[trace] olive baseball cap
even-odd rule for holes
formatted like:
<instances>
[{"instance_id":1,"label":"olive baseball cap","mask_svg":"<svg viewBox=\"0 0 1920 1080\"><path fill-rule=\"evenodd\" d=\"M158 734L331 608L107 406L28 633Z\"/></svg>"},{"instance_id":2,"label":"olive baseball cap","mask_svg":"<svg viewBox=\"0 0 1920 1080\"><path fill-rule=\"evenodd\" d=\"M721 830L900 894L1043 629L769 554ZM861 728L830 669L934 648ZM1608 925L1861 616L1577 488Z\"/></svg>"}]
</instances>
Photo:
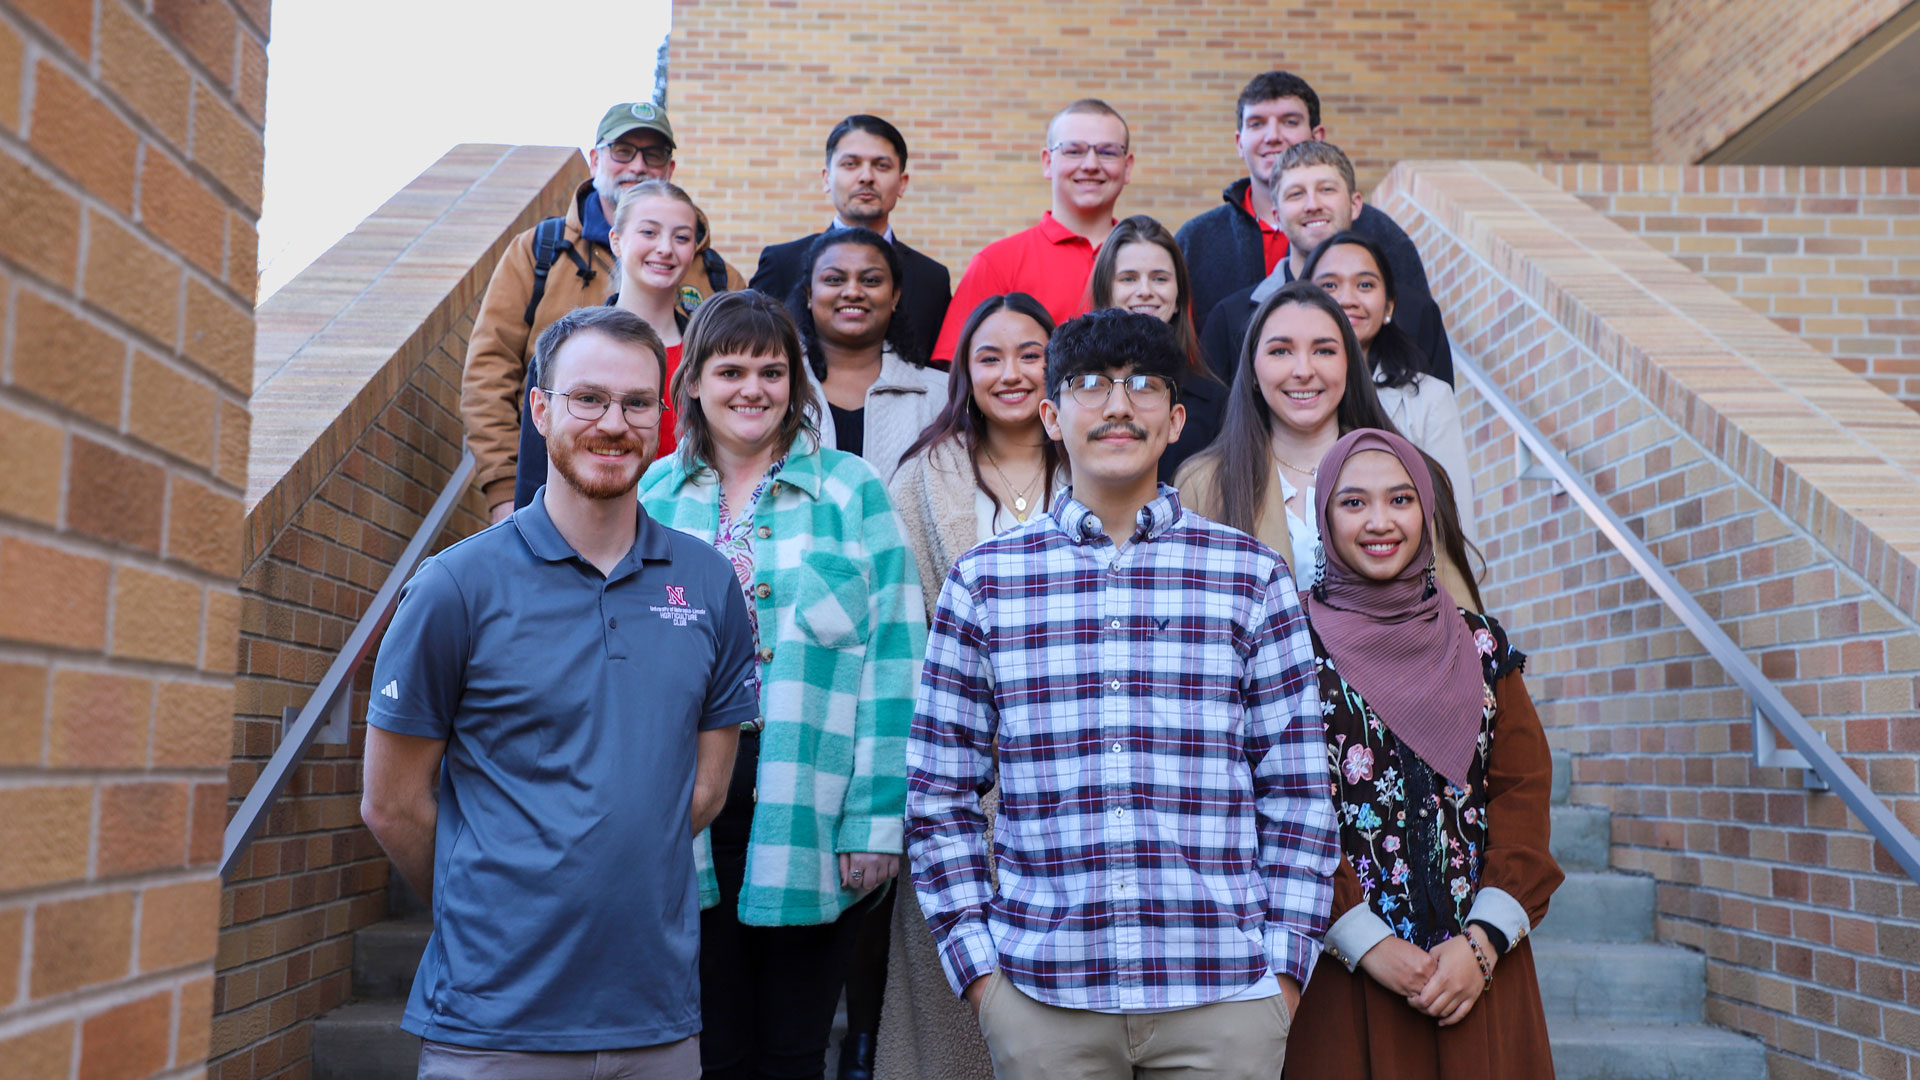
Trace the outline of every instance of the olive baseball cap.
<instances>
[{"instance_id":1,"label":"olive baseball cap","mask_svg":"<svg viewBox=\"0 0 1920 1080\"><path fill-rule=\"evenodd\" d=\"M599 125L595 145L607 145L632 130L645 129L654 131L665 138L670 148L677 147L665 109L653 102L634 102L614 105L607 111Z\"/></svg>"}]
</instances>

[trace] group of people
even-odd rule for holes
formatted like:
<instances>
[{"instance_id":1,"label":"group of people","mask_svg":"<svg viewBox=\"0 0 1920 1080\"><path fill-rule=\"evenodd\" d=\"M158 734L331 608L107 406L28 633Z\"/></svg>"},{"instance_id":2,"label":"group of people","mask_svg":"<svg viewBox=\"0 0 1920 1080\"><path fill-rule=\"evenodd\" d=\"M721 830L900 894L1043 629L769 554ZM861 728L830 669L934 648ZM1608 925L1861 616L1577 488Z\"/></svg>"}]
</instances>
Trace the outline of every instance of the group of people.
<instances>
[{"instance_id":1,"label":"group of people","mask_svg":"<svg viewBox=\"0 0 1920 1080\"><path fill-rule=\"evenodd\" d=\"M1443 324L1412 241L1361 195L1305 81L1277 70L1252 79L1236 104L1236 141L1249 174L1180 231L1115 210L1133 168L1127 122L1103 101L1074 101L1050 122L1041 156L1053 203L1038 224L978 252L960 280L895 236L893 213L909 182L906 138L884 118L855 114L828 133L822 180L835 214L827 230L763 250L750 285L714 251L709 220L672 178L677 146L663 108L642 102L608 110L569 213L529 229L503 254L470 339L462 408L493 526L426 561L408 585L373 666L362 816L436 921L406 1012L426 1080L449 1078L820 1078L844 993L840 1078L1552 1076L1528 937L1562 876L1548 851L1549 752L1520 676L1524 657L1484 609L1473 570L1473 497Z\"/></svg>"}]
</instances>

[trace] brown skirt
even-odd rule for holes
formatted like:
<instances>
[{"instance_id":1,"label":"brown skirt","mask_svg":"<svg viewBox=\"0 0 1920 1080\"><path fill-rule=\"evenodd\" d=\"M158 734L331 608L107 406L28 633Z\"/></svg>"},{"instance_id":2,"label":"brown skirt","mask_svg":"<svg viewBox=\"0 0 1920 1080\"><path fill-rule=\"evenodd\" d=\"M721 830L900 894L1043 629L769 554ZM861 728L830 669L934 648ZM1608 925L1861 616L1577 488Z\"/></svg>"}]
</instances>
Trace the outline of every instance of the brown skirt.
<instances>
[{"instance_id":1,"label":"brown skirt","mask_svg":"<svg viewBox=\"0 0 1920 1080\"><path fill-rule=\"evenodd\" d=\"M1553 1080L1551 1049L1529 940L1521 940L1497 965L1492 984L1458 1024L1444 1028L1361 971L1349 973L1342 964L1323 954L1316 967L1291 1028L1284 1075L1294 1080Z\"/></svg>"}]
</instances>

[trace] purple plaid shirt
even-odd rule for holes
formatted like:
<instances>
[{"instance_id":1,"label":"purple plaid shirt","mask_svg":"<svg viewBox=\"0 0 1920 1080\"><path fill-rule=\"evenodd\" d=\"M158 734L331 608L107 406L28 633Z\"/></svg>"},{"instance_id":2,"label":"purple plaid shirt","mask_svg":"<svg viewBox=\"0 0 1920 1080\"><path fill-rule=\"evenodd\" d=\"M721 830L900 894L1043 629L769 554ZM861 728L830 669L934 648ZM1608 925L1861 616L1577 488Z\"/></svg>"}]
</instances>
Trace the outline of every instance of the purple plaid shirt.
<instances>
[{"instance_id":1,"label":"purple plaid shirt","mask_svg":"<svg viewBox=\"0 0 1920 1080\"><path fill-rule=\"evenodd\" d=\"M1269 970L1305 982L1327 927L1339 849L1310 639L1289 570L1273 551L1246 535L1181 509L1176 492L1163 485L1120 554L1090 511L1065 492L1049 513L967 552L947 577L933 622L908 751L908 843L913 881L955 992L998 967L1028 996L1056 1006L1113 1011L1169 1010L1208 1004L1248 989ZM999 880L992 882L978 797L994 782L996 750L1000 804L993 853Z\"/></svg>"}]
</instances>

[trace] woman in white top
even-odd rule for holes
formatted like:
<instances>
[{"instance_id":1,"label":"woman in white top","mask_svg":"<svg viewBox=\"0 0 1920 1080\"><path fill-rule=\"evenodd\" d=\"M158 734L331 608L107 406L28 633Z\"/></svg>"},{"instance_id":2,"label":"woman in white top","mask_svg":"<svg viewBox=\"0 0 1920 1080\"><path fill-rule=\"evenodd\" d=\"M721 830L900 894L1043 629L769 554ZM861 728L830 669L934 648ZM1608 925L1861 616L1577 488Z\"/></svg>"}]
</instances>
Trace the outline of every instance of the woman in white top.
<instances>
[{"instance_id":1,"label":"woman in white top","mask_svg":"<svg viewBox=\"0 0 1920 1080\"><path fill-rule=\"evenodd\" d=\"M1038 406L1045 394L1045 348L1055 326L1043 304L1026 293L1013 293L986 298L968 317L958 337L949 380L949 403L905 456L888 490L917 563L929 605L935 603L953 563L968 549L1043 512L1067 482L1063 453L1041 428ZM895 910L876 1075L881 1080L991 1080L992 1064L971 1009L948 988L933 940L913 892L904 882ZM991 823L994 799L982 800Z\"/></svg>"},{"instance_id":2,"label":"woman in white top","mask_svg":"<svg viewBox=\"0 0 1920 1080\"><path fill-rule=\"evenodd\" d=\"M855 453L874 467L884 481L890 479L906 448L946 405L948 377L914 352L914 335L899 307L902 294L902 265L892 243L869 229L850 227L830 230L814 240L803 257L801 281L787 302L797 325L810 374L819 389L823 407L811 416L824 446Z\"/></svg>"},{"instance_id":3,"label":"woman in white top","mask_svg":"<svg viewBox=\"0 0 1920 1080\"><path fill-rule=\"evenodd\" d=\"M1418 344L1392 321L1396 295L1391 266L1375 243L1357 232L1343 231L1325 240L1310 253L1300 278L1321 286L1331 294L1347 316L1372 372L1376 394L1398 430L1445 469L1453 488L1462 531L1470 541L1474 538L1473 492L1461 418L1452 386L1422 370L1428 366Z\"/></svg>"}]
</instances>

